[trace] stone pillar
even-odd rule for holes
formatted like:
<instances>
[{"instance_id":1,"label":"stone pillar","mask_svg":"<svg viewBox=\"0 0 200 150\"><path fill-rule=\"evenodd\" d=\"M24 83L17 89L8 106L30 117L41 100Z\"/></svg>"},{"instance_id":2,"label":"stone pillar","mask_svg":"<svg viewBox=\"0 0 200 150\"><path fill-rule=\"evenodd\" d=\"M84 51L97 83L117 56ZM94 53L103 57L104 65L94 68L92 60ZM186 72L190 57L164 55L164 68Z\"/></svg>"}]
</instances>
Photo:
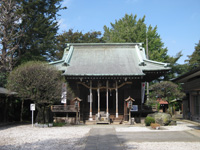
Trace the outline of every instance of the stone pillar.
<instances>
[{"instance_id":1,"label":"stone pillar","mask_svg":"<svg viewBox=\"0 0 200 150\"><path fill-rule=\"evenodd\" d=\"M90 80L90 109L89 120L92 121L93 120L92 115L92 80Z\"/></svg>"},{"instance_id":2,"label":"stone pillar","mask_svg":"<svg viewBox=\"0 0 200 150\"><path fill-rule=\"evenodd\" d=\"M100 87L98 82L98 87L97 91L98 97L98 117L100 117Z\"/></svg>"},{"instance_id":3,"label":"stone pillar","mask_svg":"<svg viewBox=\"0 0 200 150\"><path fill-rule=\"evenodd\" d=\"M106 107L106 112L107 118L109 114L108 101L108 95L109 97L108 92L108 79L106 82L106 105L107 109Z\"/></svg>"},{"instance_id":4,"label":"stone pillar","mask_svg":"<svg viewBox=\"0 0 200 150\"><path fill-rule=\"evenodd\" d=\"M116 118L118 118L118 84L116 80Z\"/></svg>"}]
</instances>

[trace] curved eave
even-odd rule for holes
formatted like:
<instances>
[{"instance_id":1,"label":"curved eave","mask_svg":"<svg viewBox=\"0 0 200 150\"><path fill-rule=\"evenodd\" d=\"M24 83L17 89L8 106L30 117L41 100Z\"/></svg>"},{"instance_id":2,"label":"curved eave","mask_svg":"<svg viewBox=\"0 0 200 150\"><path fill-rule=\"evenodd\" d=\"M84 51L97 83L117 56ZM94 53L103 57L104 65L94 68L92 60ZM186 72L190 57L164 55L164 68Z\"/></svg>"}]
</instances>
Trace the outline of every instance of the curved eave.
<instances>
[{"instance_id":1,"label":"curved eave","mask_svg":"<svg viewBox=\"0 0 200 150\"><path fill-rule=\"evenodd\" d=\"M68 74L64 73L63 75L68 76L143 76L146 74Z\"/></svg>"},{"instance_id":2,"label":"curved eave","mask_svg":"<svg viewBox=\"0 0 200 150\"><path fill-rule=\"evenodd\" d=\"M158 65L160 65L166 67L171 64L167 63L164 63L151 60L147 59L144 59L144 62L147 62L152 63Z\"/></svg>"},{"instance_id":3,"label":"curved eave","mask_svg":"<svg viewBox=\"0 0 200 150\"><path fill-rule=\"evenodd\" d=\"M69 45L76 46L136 46L134 45L142 46L143 43L69 43Z\"/></svg>"},{"instance_id":4,"label":"curved eave","mask_svg":"<svg viewBox=\"0 0 200 150\"><path fill-rule=\"evenodd\" d=\"M152 70L154 69L150 69L146 68L148 69L143 69L143 71L167 71L171 70L171 67L166 67L168 68L163 68Z\"/></svg>"},{"instance_id":5,"label":"curved eave","mask_svg":"<svg viewBox=\"0 0 200 150\"><path fill-rule=\"evenodd\" d=\"M60 60L52 62L48 63L51 65L54 65L59 64L64 62L64 60Z\"/></svg>"}]
</instances>

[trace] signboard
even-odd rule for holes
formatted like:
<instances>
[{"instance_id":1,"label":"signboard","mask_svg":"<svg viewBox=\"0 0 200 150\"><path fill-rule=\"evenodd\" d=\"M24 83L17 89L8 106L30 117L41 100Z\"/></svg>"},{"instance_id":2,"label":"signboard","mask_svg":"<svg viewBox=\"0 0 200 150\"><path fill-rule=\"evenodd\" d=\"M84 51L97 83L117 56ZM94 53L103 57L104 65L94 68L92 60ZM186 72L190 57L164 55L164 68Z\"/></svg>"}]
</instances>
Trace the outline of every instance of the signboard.
<instances>
[{"instance_id":1,"label":"signboard","mask_svg":"<svg viewBox=\"0 0 200 150\"><path fill-rule=\"evenodd\" d=\"M131 109L132 105L132 101L128 101L127 104L127 108Z\"/></svg>"},{"instance_id":2,"label":"signboard","mask_svg":"<svg viewBox=\"0 0 200 150\"><path fill-rule=\"evenodd\" d=\"M138 105L132 105L132 109L129 111L132 111L137 112L138 110Z\"/></svg>"},{"instance_id":3,"label":"signboard","mask_svg":"<svg viewBox=\"0 0 200 150\"><path fill-rule=\"evenodd\" d=\"M62 86L62 90L61 99L61 103L65 103L66 105L67 99L67 89L66 85L67 87L66 83L63 83Z\"/></svg>"},{"instance_id":4,"label":"signboard","mask_svg":"<svg viewBox=\"0 0 200 150\"><path fill-rule=\"evenodd\" d=\"M31 111L35 111L35 104L30 104L30 109Z\"/></svg>"},{"instance_id":5,"label":"signboard","mask_svg":"<svg viewBox=\"0 0 200 150\"><path fill-rule=\"evenodd\" d=\"M35 108L35 104L30 104L30 109L32 112L32 126L33 128L33 124L34 120L33 122Z\"/></svg>"},{"instance_id":6,"label":"signboard","mask_svg":"<svg viewBox=\"0 0 200 150\"><path fill-rule=\"evenodd\" d=\"M90 95L88 95L88 102L90 102ZM92 94L92 98L91 101L92 103L93 96Z\"/></svg>"}]
</instances>

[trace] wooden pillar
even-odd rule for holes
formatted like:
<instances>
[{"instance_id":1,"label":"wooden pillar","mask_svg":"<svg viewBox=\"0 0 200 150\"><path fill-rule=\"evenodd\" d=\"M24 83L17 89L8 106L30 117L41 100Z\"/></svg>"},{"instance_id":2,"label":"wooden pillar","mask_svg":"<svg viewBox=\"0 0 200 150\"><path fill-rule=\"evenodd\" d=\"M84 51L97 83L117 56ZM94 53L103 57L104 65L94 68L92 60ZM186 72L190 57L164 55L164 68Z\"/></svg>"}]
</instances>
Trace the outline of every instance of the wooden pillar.
<instances>
[{"instance_id":1,"label":"wooden pillar","mask_svg":"<svg viewBox=\"0 0 200 150\"><path fill-rule=\"evenodd\" d=\"M128 121L127 114L127 105L125 100L124 103L124 117L125 119L123 120Z\"/></svg>"},{"instance_id":2,"label":"wooden pillar","mask_svg":"<svg viewBox=\"0 0 200 150\"><path fill-rule=\"evenodd\" d=\"M92 121L93 120L92 115L92 80L90 80L90 109L89 120Z\"/></svg>"},{"instance_id":3,"label":"wooden pillar","mask_svg":"<svg viewBox=\"0 0 200 150\"><path fill-rule=\"evenodd\" d=\"M118 118L118 84L116 80L116 118Z\"/></svg>"},{"instance_id":4,"label":"wooden pillar","mask_svg":"<svg viewBox=\"0 0 200 150\"><path fill-rule=\"evenodd\" d=\"M106 112L107 118L109 114L108 101L108 79L106 82L106 105L107 109L106 107Z\"/></svg>"},{"instance_id":5,"label":"wooden pillar","mask_svg":"<svg viewBox=\"0 0 200 150\"><path fill-rule=\"evenodd\" d=\"M98 87L97 91L98 97L98 117L100 117L100 86L98 82Z\"/></svg>"}]
</instances>

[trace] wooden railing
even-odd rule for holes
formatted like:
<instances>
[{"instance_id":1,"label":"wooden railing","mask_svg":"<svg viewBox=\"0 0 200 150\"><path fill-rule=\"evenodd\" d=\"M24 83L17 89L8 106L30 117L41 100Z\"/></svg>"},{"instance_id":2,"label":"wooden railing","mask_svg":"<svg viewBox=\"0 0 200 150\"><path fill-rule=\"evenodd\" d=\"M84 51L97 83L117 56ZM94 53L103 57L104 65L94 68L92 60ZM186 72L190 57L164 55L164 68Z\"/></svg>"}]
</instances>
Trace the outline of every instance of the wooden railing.
<instances>
[{"instance_id":1,"label":"wooden railing","mask_svg":"<svg viewBox=\"0 0 200 150\"><path fill-rule=\"evenodd\" d=\"M65 105L67 106L63 105L52 105L51 107L51 111L54 112L76 112L77 111L74 105Z\"/></svg>"}]
</instances>

